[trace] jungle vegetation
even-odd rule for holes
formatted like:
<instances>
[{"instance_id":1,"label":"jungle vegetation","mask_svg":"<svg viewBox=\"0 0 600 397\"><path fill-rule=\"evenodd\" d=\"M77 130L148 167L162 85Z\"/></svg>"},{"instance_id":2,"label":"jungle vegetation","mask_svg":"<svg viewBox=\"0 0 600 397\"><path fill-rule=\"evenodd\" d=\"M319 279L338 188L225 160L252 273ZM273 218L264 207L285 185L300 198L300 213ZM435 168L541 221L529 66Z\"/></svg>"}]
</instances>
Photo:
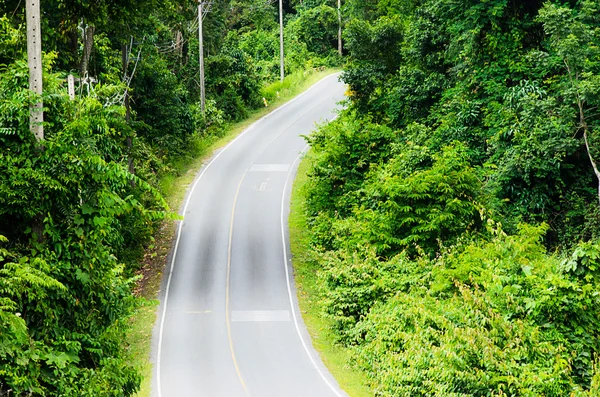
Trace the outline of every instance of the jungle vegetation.
<instances>
[{"instance_id":1,"label":"jungle vegetation","mask_svg":"<svg viewBox=\"0 0 600 397\"><path fill-rule=\"evenodd\" d=\"M312 260L318 264L320 297L339 342L351 352L351 364L365 373L375 396L596 396L600 394L600 227L598 162L600 158L600 3L596 0L547 1L485 0L346 0L344 7L346 66L342 78L349 86L348 107L335 122L323 127L307 139L312 147L305 208L311 233Z\"/></svg>"},{"instance_id":2,"label":"jungle vegetation","mask_svg":"<svg viewBox=\"0 0 600 397\"><path fill-rule=\"evenodd\" d=\"M352 353L352 365L365 373L375 396L595 396L600 394L600 301L599 114L600 96L600 3L596 0L344 0L343 7L345 70L341 78L350 86L347 107L336 121L307 138L313 149L305 206L310 228L312 257L319 268L320 299L340 344ZM264 87L279 78L277 4L263 0L217 0L205 20L207 111L204 118L199 108L196 2L163 0L121 1L43 0L45 140L37 143L29 130L29 106L39 100L28 91L24 6L19 0L5 0L0 7L0 289L0 395L131 396L139 387L140 375L124 358L123 334L138 299L131 293L139 260L161 219L171 216L157 182L204 141L223 133L225 126L278 94ZM335 0L286 0L286 71L292 73L342 62L336 53L337 15ZM72 72L79 80L74 101L67 96L66 76Z\"/></svg>"},{"instance_id":3,"label":"jungle vegetation","mask_svg":"<svg viewBox=\"0 0 600 397\"><path fill-rule=\"evenodd\" d=\"M179 172L177 165L205 142L221 135L229 122L239 120L277 95L277 87L264 88L279 79L279 38L277 4L266 0L216 1L204 21L207 103L205 118L199 105L197 2L163 0L113 1L41 0L43 46L45 139L37 143L29 128L29 107L40 100L29 91L24 1L7 0L0 3L0 396L132 396L140 386L140 373L125 359L123 342L131 313L140 302L132 292L141 258L160 222L174 213L167 207L158 181L167 174ZM300 75L315 68L340 65L340 57L336 54L337 12L332 5L285 2L286 73ZM75 75L76 96L71 100L67 91L67 74Z\"/></svg>"}]
</instances>

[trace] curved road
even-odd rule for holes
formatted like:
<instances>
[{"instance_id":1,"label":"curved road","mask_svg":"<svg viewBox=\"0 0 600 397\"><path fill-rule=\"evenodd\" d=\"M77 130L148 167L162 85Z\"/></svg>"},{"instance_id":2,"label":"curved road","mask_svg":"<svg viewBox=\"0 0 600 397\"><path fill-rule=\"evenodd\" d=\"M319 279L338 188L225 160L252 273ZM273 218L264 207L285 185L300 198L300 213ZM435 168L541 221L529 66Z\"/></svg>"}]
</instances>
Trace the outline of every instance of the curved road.
<instances>
[{"instance_id":1,"label":"curved road","mask_svg":"<svg viewBox=\"0 0 600 397\"><path fill-rule=\"evenodd\" d=\"M163 284L162 303L155 333L153 396L160 397L338 397L345 395L325 368L312 347L298 310L287 241L287 219L290 186L300 154L306 146L301 134L308 134L315 124L335 118L336 102L343 99L344 85L333 75L322 80L302 95L258 121L213 157L201 171L189 194L183 211L185 219L179 226L175 249Z\"/></svg>"}]
</instances>

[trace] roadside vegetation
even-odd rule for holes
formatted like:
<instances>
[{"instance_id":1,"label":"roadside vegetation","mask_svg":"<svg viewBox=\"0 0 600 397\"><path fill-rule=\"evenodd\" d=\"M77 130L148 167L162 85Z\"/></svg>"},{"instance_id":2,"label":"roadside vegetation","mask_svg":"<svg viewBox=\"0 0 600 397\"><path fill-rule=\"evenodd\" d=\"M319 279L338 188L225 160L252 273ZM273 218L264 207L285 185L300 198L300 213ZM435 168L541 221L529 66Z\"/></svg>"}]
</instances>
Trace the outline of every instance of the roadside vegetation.
<instances>
[{"instance_id":1,"label":"roadside vegetation","mask_svg":"<svg viewBox=\"0 0 600 397\"><path fill-rule=\"evenodd\" d=\"M199 109L197 2L164 0L71 2L60 0L42 1L45 139L37 143L29 128L29 107L39 101L28 89L24 2L8 0L0 4L0 396L129 396L148 393L150 368L147 359L161 269L168 254L173 222L187 186L205 157L261 113L296 94L323 68L342 67L350 101L338 119L306 138L312 147L294 198L291 227L301 306L317 347L342 384L353 396L600 396L600 134L600 5L597 0L546 1L488 0L343 0L344 60L337 53L338 12L336 0L284 0L287 81L279 82L278 3L265 0L216 0L204 21L207 105L205 117ZM75 99L67 94L67 74L75 74Z\"/></svg>"},{"instance_id":2,"label":"roadside vegetation","mask_svg":"<svg viewBox=\"0 0 600 397\"><path fill-rule=\"evenodd\" d=\"M149 373L148 346L156 305L154 301L171 234L169 225L176 215L186 178L191 179L202 158L235 133L238 123L264 111L264 97L271 108L294 95L319 75L317 71L342 64L335 48L337 30L332 19L312 17L332 14L333 7L286 2L286 82L279 81L277 5L261 0L215 2L204 20L207 100L206 117L200 114L198 72L197 1L82 2L42 1L45 139L37 143L29 130L29 106L39 101L28 90L24 2L9 0L0 7L0 396L133 396ZM67 74L75 74L75 99L70 98L67 91ZM313 29L321 31L318 46L305 33Z\"/></svg>"},{"instance_id":3,"label":"roadside vegetation","mask_svg":"<svg viewBox=\"0 0 600 397\"><path fill-rule=\"evenodd\" d=\"M317 273L316 286L300 287L326 318L327 328L316 333L334 340L347 354L346 364L363 373L374 396L600 396L600 221L598 184L600 79L600 4L596 1L508 1L392 0L371 1L347 0L344 9L348 65L341 78L350 86L350 104L337 120L311 135L304 206L305 224L295 224L310 242L294 251L300 281L306 273Z\"/></svg>"},{"instance_id":4,"label":"roadside vegetation","mask_svg":"<svg viewBox=\"0 0 600 397\"><path fill-rule=\"evenodd\" d=\"M289 219L290 246L293 258L295 286L302 317L311 337L312 345L320 354L322 360L342 389L352 397L369 397L373 395L369 387L366 375L356 367L351 365L352 353L339 343L331 319L323 314L326 308L320 292L320 263L313 258L310 250L311 242L311 232L306 214L306 207L309 178L307 172L312 164L309 157L305 157L301 162L293 185L291 205Z\"/></svg>"}]
</instances>

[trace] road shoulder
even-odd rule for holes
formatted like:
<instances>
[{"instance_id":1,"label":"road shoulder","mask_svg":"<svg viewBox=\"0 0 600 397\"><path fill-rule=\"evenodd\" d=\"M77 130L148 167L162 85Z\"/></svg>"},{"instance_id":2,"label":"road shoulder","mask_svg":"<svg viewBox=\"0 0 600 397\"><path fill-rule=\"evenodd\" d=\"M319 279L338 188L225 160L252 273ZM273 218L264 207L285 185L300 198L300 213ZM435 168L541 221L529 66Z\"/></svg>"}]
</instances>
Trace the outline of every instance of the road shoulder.
<instances>
[{"instance_id":1,"label":"road shoulder","mask_svg":"<svg viewBox=\"0 0 600 397\"><path fill-rule=\"evenodd\" d=\"M351 367L351 351L335 343L335 337L331 327L331 323L323 316L322 297L319 291L318 279L319 265L311 256L310 249L310 233L305 213L306 191L305 187L309 181L307 173L310 167L311 161L310 151L301 162L292 188L291 205L289 220L289 231L296 290L301 313L314 347L320 355L323 362L337 381L342 389L351 397L369 397L374 394L366 385L366 378L365 374Z\"/></svg>"}]
</instances>

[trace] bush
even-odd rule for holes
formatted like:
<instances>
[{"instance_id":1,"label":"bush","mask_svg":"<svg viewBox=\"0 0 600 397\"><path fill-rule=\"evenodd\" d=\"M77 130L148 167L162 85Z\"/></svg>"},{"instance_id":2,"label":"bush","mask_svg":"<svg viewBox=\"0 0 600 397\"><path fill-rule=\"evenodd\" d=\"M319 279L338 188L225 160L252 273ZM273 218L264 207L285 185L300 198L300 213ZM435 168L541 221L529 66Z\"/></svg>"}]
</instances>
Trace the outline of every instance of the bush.
<instances>
[{"instance_id":1,"label":"bush","mask_svg":"<svg viewBox=\"0 0 600 397\"><path fill-rule=\"evenodd\" d=\"M0 394L9 389L15 394L78 396L131 395L137 390L140 380L138 373L125 362L122 341L126 329L125 320L136 306L131 291L132 280L127 275L133 269L126 269L127 252L138 249L152 232L155 222L165 217L166 203L149 184L128 172L125 164L123 127L124 111L122 106L104 106L95 95L70 101L57 83L61 79L46 66L47 104L52 111L53 120L46 125L42 151L29 132L28 102L35 99L28 96L27 82L12 76L26 76L26 63L17 61L5 67L11 72L0 75L1 110L12 106L13 127L0 135L0 234L11 236L11 250L0 248L0 340ZM112 91L106 87L98 87L97 93Z\"/></svg>"},{"instance_id":2,"label":"bush","mask_svg":"<svg viewBox=\"0 0 600 397\"><path fill-rule=\"evenodd\" d=\"M591 243L580 246L568 260L546 254L542 244L542 237L546 228L522 225L520 233L514 236L499 235L487 243L468 244L434 261L407 266L405 261L397 261L398 270L389 271L390 265L380 266L381 272L396 281L385 284L396 287L392 298L386 300L369 298L368 302L377 302L355 327L346 330L346 334L353 334L357 364L371 376L377 396L448 395L485 396L489 395L560 396L582 393L591 386L592 377L598 376L594 357L599 353L600 319L599 299L597 295L600 245ZM364 283L355 285L354 292L375 287L381 283L367 278ZM338 269L355 268L349 260Z\"/></svg>"},{"instance_id":3,"label":"bush","mask_svg":"<svg viewBox=\"0 0 600 397\"><path fill-rule=\"evenodd\" d=\"M292 37L302 43L306 44L307 50L312 53L323 55L328 53L330 49L337 49L338 19L338 13L336 9L327 5L319 5L314 7L301 10L296 18L289 22L286 29Z\"/></svg>"},{"instance_id":4,"label":"bush","mask_svg":"<svg viewBox=\"0 0 600 397\"><path fill-rule=\"evenodd\" d=\"M132 100L133 108L136 113L135 125L138 135L148 142L164 157L179 153L189 137L195 132L196 126L194 122L189 95L185 87L169 69L166 60L154 54L150 54L139 64L133 84Z\"/></svg>"},{"instance_id":5,"label":"bush","mask_svg":"<svg viewBox=\"0 0 600 397\"><path fill-rule=\"evenodd\" d=\"M206 82L207 93L215 100L217 107L222 110L226 120L239 120L246 116L248 110L259 106L261 101L259 95L261 80L257 73L251 58L237 47L226 47L220 54L207 59L206 66L207 73Z\"/></svg>"}]
</instances>

